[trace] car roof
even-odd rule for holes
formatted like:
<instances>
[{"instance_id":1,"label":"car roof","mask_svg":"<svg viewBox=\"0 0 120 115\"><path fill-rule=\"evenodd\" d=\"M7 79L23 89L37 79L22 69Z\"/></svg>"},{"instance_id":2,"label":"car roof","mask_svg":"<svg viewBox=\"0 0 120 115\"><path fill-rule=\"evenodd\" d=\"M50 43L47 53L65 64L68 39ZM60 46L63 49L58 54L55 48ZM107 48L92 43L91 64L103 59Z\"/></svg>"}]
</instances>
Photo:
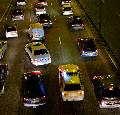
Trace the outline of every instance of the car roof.
<instances>
[{"instance_id":1,"label":"car roof","mask_svg":"<svg viewBox=\"0 0 120 115\"><path fill-rule=\"evenodd\" d=\"M71 7L71 4L64 4L63 6L64 8L67 7Z\"/></svg>"},{"instance_id":2,"label":"car roof","mask_svg":"<svg viewBox=\"0 0 120 115\"><path fill-rule=\"evenodd\" d=\"M93 50L91 49L96 50L96 46L94 42L94 39L92 38L85 38L80 40L82 41L84 50Z\"/></svg>"},{"instance_id":3,"label":"car roof","mask_svg":"<svg viewBox=\"0 0 120 115\"><path fill-rule=\"evenodd\" d=\"M110 86L115 87L117 86L118 88L118 85L116 81L115 83L115 78L110 75L104 75L102 76L94 76L93 81L94 83L95 80L99 81L104 88L109 88Z\"/></svg>"},{"instance_id":4,"label":"car roof","mask_svg":"<svg viewBox=\"0 0 120 115\"><path fill-rule=\"evenodd\" d=\"M31 43L27 43L31 46L32 50L42 49L46 49L45 45L40 42L33 42Z\"/></svg>"},{"instance_id":5,"label":"car roof","mask_svg":"<svg viewBox=\"0 0 120 115\"><path fill-rule=\"evenodd\" d=\"M33 28L40 28L44 26L38 22L39 23L35 23L29 25Z\"/></svg>"}]
</instances>

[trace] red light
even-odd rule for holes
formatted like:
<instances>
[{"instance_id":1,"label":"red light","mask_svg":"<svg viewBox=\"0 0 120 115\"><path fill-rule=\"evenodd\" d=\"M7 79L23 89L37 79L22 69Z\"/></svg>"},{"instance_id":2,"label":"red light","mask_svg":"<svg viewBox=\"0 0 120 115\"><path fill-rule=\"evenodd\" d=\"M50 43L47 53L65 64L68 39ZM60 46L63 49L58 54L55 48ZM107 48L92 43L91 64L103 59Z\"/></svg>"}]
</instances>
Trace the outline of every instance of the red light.
<instances>
[{"instance_id":1,"label":"red light","mask_svg":"<svg viewBox=\"0 0 120 115\"><path fill-rule=\"evenodd\" d=\"M42 72L40 71L32 71L32 74L40 74L41 76Z\"/></svg>"}]
</instances>

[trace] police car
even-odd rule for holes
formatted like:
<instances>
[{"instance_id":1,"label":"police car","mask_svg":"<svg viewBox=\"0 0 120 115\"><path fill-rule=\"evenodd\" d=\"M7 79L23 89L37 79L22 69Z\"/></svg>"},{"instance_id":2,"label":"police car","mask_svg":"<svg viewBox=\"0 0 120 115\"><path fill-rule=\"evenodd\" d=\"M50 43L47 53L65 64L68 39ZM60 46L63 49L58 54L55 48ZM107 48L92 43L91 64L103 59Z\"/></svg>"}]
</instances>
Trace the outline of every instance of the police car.
<instances>
[{"instance_id":1,"label":"police car","mask_svg":"<svg viewBox=\"0 0 120 115\"><path fill-rule=\"evenodd\" d=\"M7 48L7 41L0 41L0 59L2 59L4 55Z\"/></svg>"},{"instance_id":2,"label":"police car","mask_svg":"<svg viewBox=\"0 0 120 115\"><path fill-rule=\"evenodd\" d=\"M116 78L110 75L103 75L101 76L94 76L92 80L93 87L95 92L96 97L100 108L120 108L120 86L118 82L117 83L118 79L116 82Z\"/></svg>"},{"instance_id":3,"label":"police car","mask_svg":"<svg viewBox=\"0 0 120 115\"><path fill-rule=\"evenodd\" d=\"M71 64L67 64L65 65L61 65L58 67L59 75L59 82L60 90L62 97L63 101L79 101L84 100L84 88L82 82L82 80L80 74L79 67L77 65Z\"/></svg>"},{"instance_id":4,"label":"police car","mask_svg":"<svg viewBox=\"0 0 120 115\"><path fill-rule=\"evenodd\" d=\"M32 64L38 66L39 65L43 65L51 63L51 57L49 52L44 44L38 41L39 42L34 41L33 42L27 43L25 46L25 50L28 55L30 59Z\"/></svg>"}]
</instances>

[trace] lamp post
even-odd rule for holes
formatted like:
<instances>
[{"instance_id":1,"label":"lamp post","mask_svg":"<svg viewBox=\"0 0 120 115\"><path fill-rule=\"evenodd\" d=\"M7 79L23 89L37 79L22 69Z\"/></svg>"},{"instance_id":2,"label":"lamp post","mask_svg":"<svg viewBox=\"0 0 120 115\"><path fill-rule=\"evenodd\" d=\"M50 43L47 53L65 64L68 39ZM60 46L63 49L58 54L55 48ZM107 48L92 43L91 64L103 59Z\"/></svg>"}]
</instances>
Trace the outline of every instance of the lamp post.
<instances>
[{"instance_id":1,"label":"lamp post","mask_svg":"<svg viewBox=\"0 0 120 115\"><path fill-rule=\"evenodd\" d=\"M101 34L101 0L99 0L99 34Z\"/></svg>"}]
</instances>

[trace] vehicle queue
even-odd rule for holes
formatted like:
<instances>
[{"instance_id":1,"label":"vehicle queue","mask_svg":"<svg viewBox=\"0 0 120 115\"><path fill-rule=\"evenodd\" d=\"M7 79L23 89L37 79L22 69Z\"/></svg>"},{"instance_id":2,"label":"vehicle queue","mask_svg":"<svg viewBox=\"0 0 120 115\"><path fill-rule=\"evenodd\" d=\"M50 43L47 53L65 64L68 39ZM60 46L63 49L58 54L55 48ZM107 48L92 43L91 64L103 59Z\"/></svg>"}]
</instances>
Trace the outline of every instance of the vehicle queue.
<instances>
[{"instance_id":1,"label":"vehicle queue","mask_svg":"<svg viewBox=\"0 0 120 115\"><path fill-rule=\"evenodd\" d=\"M33 9L35 14L38 18L38 22L33 23L38 25L37 26L37 31L29 30L32 28L29 28L27 32L28 32L30 38L29 42L25 45L25 50L28 55L29 58L31 63L37 66L42 65L44 65L52 63L52 59L50 53L45 45L43 41L42 42L39 35L41 32L39 34L38 30L38 29L42 27L42 34L44 33L44 29L49 29L52 27L52 23L53 23L50 18L46 17L46 15L49 16L49 14L47 14L47 1L41 2L40 1L36 2ZM63 101L79 101L84 100L84 87L82 82L80 70L78 66L73 64L68 64L64 65L60 65L58 68L59 74L59 82L60 90ZM47 103L46 96L45 86L44 84L43 75L40 70L39 72L38 70L30 72L24 73L22 82L23 84L23 93L24 91L23 100L24 106L29 107L34 107L46 104ZM106 84L106 82L102 83L104 82L97 81L97 79L101 80L102 79L103 81L103 77L97 77L93 76L92 82L94 87L95 93L100 107L109 108L120 107L120 102L119 100L120 96L118 84L116 85L113 84L112 80ZM65 2L61 1L62 9L62 15L73 20L69 22L70 28L70 30L74 31L78 30L82 31L84 28L84 23L81 16L74 16L74 13L72 9L72 3L70 2ZM78 40L78 48L82 57L95 57L99 55L99 53L96 47L95 42L93 38L85 38ZM20 20L24 20L24 11L18 7L21 5L25 6L26 4L24 0L18 0L17 3L18 9L15 9L12 14L12 19L13 21ZM7 39L12 37L15 38L19 36L19 34L17 30L17 27L12 25L13 26L8 26L6 29L6 37ZM7 68L7 64L5 64L5 68L3 68L3 65L0 65L1 71L2 74L3 70L5 75L1 74L1 82L1 94L5 93L4 92L4 86L6 77L8 74ZM113 79L115 78L113 77L109 75L110 76L106 76L106 78ZM7 41L3 42L6 46ZM6 50L7 45L5 48L0 48ZM0 56L3 58L3 55ZM4 50L0 51L3 52ZM5 53L0 53L3 54ZM100 83L100 88L99 86Z\"/></svg>"}]
</instances>

